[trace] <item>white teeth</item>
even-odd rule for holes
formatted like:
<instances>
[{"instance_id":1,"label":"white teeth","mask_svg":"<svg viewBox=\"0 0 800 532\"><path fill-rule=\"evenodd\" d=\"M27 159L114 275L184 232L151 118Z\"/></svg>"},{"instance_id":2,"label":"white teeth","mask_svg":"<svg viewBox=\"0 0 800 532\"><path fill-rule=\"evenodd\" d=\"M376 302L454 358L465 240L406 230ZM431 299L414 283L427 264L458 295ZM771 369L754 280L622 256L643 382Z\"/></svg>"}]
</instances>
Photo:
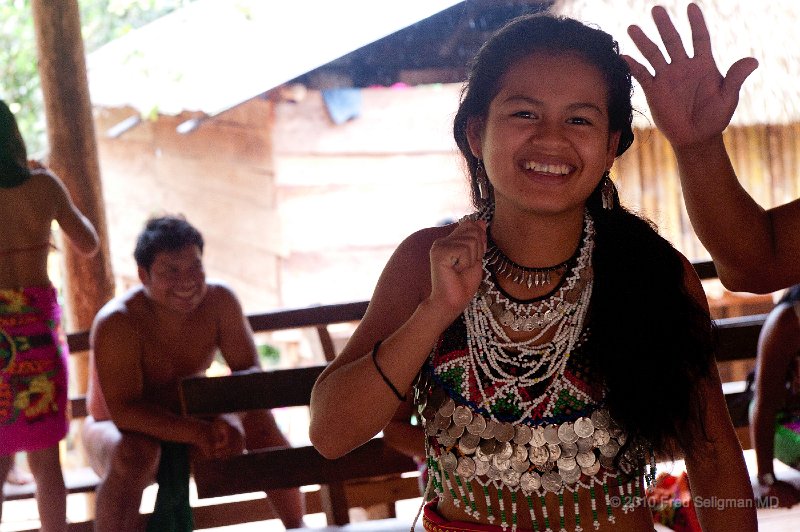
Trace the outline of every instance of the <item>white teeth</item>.
<instances>
[{"instance_id":1,"label":"white teeth","mask_svg":"<svg viewBox=\"0 0 800 532\"><path fill-rule=\"evenodd\" d=\"M565 164L548 164L529 161L525 163L525 170L532 170L538 172L555 174L560 175L564 175L570 172L570 167Z\"/></svg>"}]
</instances>

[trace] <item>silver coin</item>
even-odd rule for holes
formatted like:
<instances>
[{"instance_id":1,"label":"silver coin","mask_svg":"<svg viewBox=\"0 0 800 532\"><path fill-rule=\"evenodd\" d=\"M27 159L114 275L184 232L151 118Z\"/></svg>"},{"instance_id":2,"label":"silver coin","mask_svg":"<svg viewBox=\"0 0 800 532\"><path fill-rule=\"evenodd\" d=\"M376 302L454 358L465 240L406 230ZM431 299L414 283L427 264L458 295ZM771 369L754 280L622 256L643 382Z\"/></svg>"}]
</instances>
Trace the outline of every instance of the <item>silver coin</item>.
<instances>
[{"instance_id":1,"label":"silver coin","mask_svg":"<svg viewBox=\"0 0 800 532\"><path fill-rule=\"evenodd\" d=\"M548 447L544 446L539 447L531 447L529 450L529 460L534 464L540 466L545 464L549 459L549 454Z\"/></svg>"},{"instance_id":2,"label":"silver coin","mask_svg":"<svg viewBox=\"0 0 800 532\"><path fill-rule=\"evenodd\" d=\"M492 458L492 465L501 472L507 470L505 469L510 469L510 460L506 458L505 460L498 455L494 455Z\"/></svg>"},{"instance_id":3,"label":"silver coin","mask_svg":"<svg viewBox=\"0 0 800 532\"><path fill-rule=\"evenodd\" d=\"M556 468L556 462L551 460L548 460L545 464L539 467L540 470L544 472L548 472Z\"/></svg>"},{"instance_id":4,"label":"silver coin","mask_svg":"<svg viewBox=\"0 0 800 532\"><path fill-rule=\"evenodd\" d=\"M512 440L515 434L514 426L510 423L506 422L502 422L498 424L495 433L495 438L501 442L508 442Z\"/></svg>"},{"instance_id":5,"label":"silver coin","mask_svg":"<svg viewBox=\"0 0 800 532\"><path fill-rule=\"evenodd\" d=\"M599 457L599 462L605 469L609 469L610 470L615 468L614 461L614 457L609 457L601 454Z\"/></svg>"},{"instance_id":6,"label":"silver coin","mask_svg":"<svg viewBox=\"0 0 800 532\"><path fill-rule=\"evenodd\" d=\"M484 440L482 439L479 445L480 451L485 455L489 457L494 454L499 444L500 443L493 439Z\"/></svg>"},{"instance_id":7,"label":"silver coin","mask_svg":"<svg viewBox=\"0 0 800 532\"><path fill-rule=\"evenodd\" d=\"M588 476L594 476L599 472L601 464L599 461L595 460L595 462L591 466L585 467L581 467L581 472Z\"/></svg>"},{"instance_id":8,"label":"silver coin","mask_svg":"<svg viewBox=\"0 0 800 532\"><path fill-rule=\"evenodd\" d=\"M475 451L475 459L478 461L482 461L487 462L491 461L491 454L487 454L483 452L482 448L479 446Z\"/></svg>"},{"instance_id":9,"label":"silver coin","mask_svg":"<svg viewBox=\"0 0 800 532\"><path fill-rule=\"evenodd\" d=\"M456 457L452 452L446 452L440 456L440 462L442 467L446 472L451 473L455 471L458 465L458 461Z\"/></svg>"},{"instance_id":10,"label":"silver coin","mask_svg":"<svg viewBox=\"0 0 800 532\"><path fill-rule=\"evenodd\" d=\"M439 409L438 412L441 416L448 418L452 416L455 410L456 405L452 398L447 398L443 404Z\"/></svg>"},{"instance_id":11,"label":"silver coin","mask_svg":"<svg viewBox=\"0 0 800 532\"><path fill-rule=\"evenodd\" d=\"M471 479L474 475L476 470L476 466L475 461L469 457L463 456L458 459L457 469L456 467L456 473L460 476L467 479Z\"/></svg>"},{"instance_id":12,"label":"silver coin","mask_svg":"<svg viewBox=\"0 0 800 532\"><path fill-rule=\"evenodd\" d=\"M541 478L538 472L533 471L524 473L520 476L520 487L525 494L528 495L533 492L537 490L541 487Z\"/></svg>"},{"instance_id":13,"label":"silver coin","mask_svg":"<svg viewBox=\"0 0 800 532\"><path fill-rule=\"evenodd\" d=\"M523 424L519 424L515 426L515 435L513 441L517 444L522 445L526 445L531 441L532 433L531 427L527 425Z\"/></svg>"},{"instance_id":14,"label":"silver coin","mask_svg":"<svg viewBox=\"0 0 800 532\"><path fill-rule=\"evenodd\" d=\"M561 456L557 461L557 466L559 470L563 476L563 471L577 468L577 463L575 458L571 457L567 457Z\"/></svg>"},{"instance_id":15,"label":"silver coin","mask_svg":"<svg viewBox=\"0 0 800 532\"><path fill-rule=\"evenodd\" d=\"M580 479L582 472L579 467L575 467L571 469L560 470L560 474L565 484L574 484Z\"/></svg>"},{"instance_id":16,"label":"silver coin","mask_svg":"<svg viewBox=\"0 0 800 532\"><path fill-rule=\"evenodd\" d=\"M550 460L554 461L559 459L561 455L561 449L559 445L549 444L547 446L549 454Z\"/></svg>"},{"instance_id":17,"label":"silver coin","mask_svg":"<svg viewBox=\"0 0 800 532\"><path fill-rule=\"evenodd\" d=\"M438 441L440 445L446 448L450 448L454 446L457 440L446 432L444 432L437 437Z\"/></svg>"},{"instance_id":18,"label":"silver coin","mask_svg":"<svg viewBox=\"0 0 800 532\"><path fill-rule=\"evenodd\" d=\"M616 455L620 448L618 444L613 440L609 441L599 447L601 455L613 458Z\"/></svg>"},{"instance_id":19,"label":"silver coin","mask_svg":"<svg viewBox=\"0 0 800 532\"><path fill-rule=\"evenodd\" d=\"M441 414L437 413L434 421L438 429L443 430L447 430L451 423L451 417L442 416Z\"/></svg>"},{"instance_id":20,"label":"silver coin","mask_svg":"<svg viewBox=\"0 0 800 532\"><path fill-rule=\"evenodd\" d=\"M435 436L438 434L439 430L435 424L433 421L425 423L425 431L428 436Z\"/></svg>"},{"instance_id":21,"label":"silver coin","mask_svg":"<svg viewBox=\"0 0 800 532\"><path fill-rule=\"evenodd\" d=\"M593 451L583 451L579 452L576 458L577 463L583 468L587 468L592 466L597 460L597 459Z\"/></svg>"},{"instance_id":22,"label":"silver coin","mask_svg":"<svg viewBox=\"0 0 800 532\"><path fill-rule=\"evenodd\" d=\"M590 418L584 417L579 417L574 423L574 430L579 438L585 438L589 437L593 434L594 430L594 426Z\"/></svg>"},{"instance_id":23,"label":"silver coin","mask_svg":"<svg viewBox=\"0 0 800 532\"><path fill-rule=\"evenodd\" d=\"M544 438L546 443L558 445L561 441L558 435L558 426L551 424L544 427Z\"/></svg>"},{"instance_id":24,"label":"silver coin","mask_svg":"<svg viewBox=\"0 0 800 532\"><path fill-rule=\"evenodd\" d=\"M476 450L481 440L479 436L474 434L466 433L460 437L458 444L460 450L465 454L473 454Z\"/></svg>"},{"instance_id":25,"label":"silver coin","mask_svg":"<svg viewBox=\"0 0 800 532\"><path fill-rule=\"evenodd\" d=\"M609 442L610 436L607 430L603 429L596 429L593 434L592 439L593 437L593 443L594 447L599 447Z\"/></svg>"},{"instance_id":26,"label":"silver coin","mask_svg":"<svg viewBox=\"0 0 800 532\"><path fill-rule=\"evenodd\" d=\"M448 429L447 432L451 437L456 438L460 438L464 433L464 425L451 424Z\"/></svg>"},{"instance_id":27,"label":"silver coin","mask_svg":"<svg viewBox=\"0 0 800 532\"><path fill-rule=\"evenodd\" d=\"M472 420L473 414L471 410L466 405L460 405L455 408L453 415L453 423L459 426L466 427Z\"/></svg>"},{"instance_id":28,"label":"silver coin","mask_svg":"<svg viewBox=\"0 0 800 532\"><path fill-rule=\"evenodd\" d=\"M529 469L531 465L527 457L523 460L516 461L512 457L511 464L511 468L519 473L523 473Z\"/></svg>"},{"instance_id":29,"label":"silver coin","mask_svg":"<svg viewBox=\"0 0 800 532\"><path fill-rule=\"evenodd\" d=\"M502 472L493 465L491 465L486 475L489 479L496 480L500 479L501 473Z\"/></svg>"},{"instance_id":30,"label":"silver coin","mask_svg":"<svg viewBox=\"0 0 800 532\"><path fill-rule=\"evenodd\" d=\"M601 410L596 410L592 413L590 418L596 430L597 429L605 429L609 427L610 421L610 416L607 410L603 409L599 409Z\"/></svg>"},{"instance_id":31,"label":"silver coin","mask_svg":"<svg viewBox=\"0 0 800 532\"><path fill-rule=\"evenodd\" d=\"M491 419L486 419L486 426L481 433L481 437L485 439L489 439L494 438L495 433L498 423Z\"/></svg>"},{"instance_id":32,"label":"silver coin","mask_svg":"<svg viewBox=\"0 0 800 532\"><path fill-rule=\"evenodd\" d=\"M578 448L579 452L584 451L592 450L594 448L593 437L584 437L586 438L580 437L576 443Z\"/></svg>"},{"instance_id":33,"label":"silver coin","mask_svg":"<svg viewBox=\"0 0 800 532\"><path fill-rule=\"evenodd\" d=\"M498 445L494 452L495 456L499 456L500 458L505 460L510 459L513 454L513 450L512 444L506 442Z\"/></svg>"},{"instance_id":34,"label":"silver coin","mask_svg":"<svg viewBox=\"0 0 800 532\"><path fill-rule=\"evenodd\" d=\"M490 468L490 461L476 460L475 463L476 468L475 473L476 476L485 476L488 472Z\"/></svg>"},{"instance_id":35,"label":"silver coin","mask_svg":"<svg viewBox=\"0 0 800 532\"><path fill-rule=\"evenodd\" d=\"M578 439L578 435L574 432L573 424L569 422L565 422L560 425L558 429L558 434L560 442L575 443Z\"/></svg>"},{"instance_id":36,"label":"silver coin","mask_svg":"<svg viewBox=\"0 0 800 532\"><path fill-rule=\"evenodd\" d=\"M474 414L471 422L467 425L466 429L469 433L479 435L485 430L486 426L486 419L482 416L478 414Z\"/></svg>"},{"instance_id":37,"label":"silver coin","mask_svg":"<svg viewBox=\"0 0 800 532\"><path fill-rule=\"evenodd\" d=\"M623 446L627 440L627 434L624 432L620 432L620 433L616 438L617 441L620 446Z\"/></svg>"},{"instance_id":38,"label":"silver coin","mask_svg":"<svg viewBox=\"0 0 800 532\"><path fill-rule=\"evenodd\" d=\"M521 474L517 472L512 469L502 471L501 476L503 483L507 486L512 488L516 487L519 483Z\"/></svg>"},{"instance_id":39,"label":"silver coin","mask_svg":"<svg viewBox=\"0 0 800 532\"><path fill-rule=\"evenodd\" d=\"M562 488L563 484L562 478L558 473L554 471L550 471L541 476L541 481L542 485L546 490L554 493L558 491Z\"/></svg>"},{"instance_id":40,"label":"silver coin","mask_svg":"<svg viewBox=\"0 0 800 532\"><path fill-rule=\"evenodd\" d=\"M535 447L539 447L544 446L546 442L544 438L544 428L541 426L537 426L532 428L532 434L530 444Z\"/></svg>"},{"instance_id":41,"label":"silver coin","mask_svg":"<svg viewBox=\"0 0 800 532\"><path fill-rule=\"evenodd\" d=\"M560 443L561 451L561 457L575 457L578 453L578 448L576 443Z\"/></svg>"},{"instance_id":42,"label":"silver coin","mask_svg":"<svg viewBox=\"0 0 800 532\"><path fill-rule=\"evenodd\" d=\"M512 448L512 453L510 459L517 461L527 461L528 455L528 450L527 446L521 445L511 444Z\"/></svg>"}]
</instances>

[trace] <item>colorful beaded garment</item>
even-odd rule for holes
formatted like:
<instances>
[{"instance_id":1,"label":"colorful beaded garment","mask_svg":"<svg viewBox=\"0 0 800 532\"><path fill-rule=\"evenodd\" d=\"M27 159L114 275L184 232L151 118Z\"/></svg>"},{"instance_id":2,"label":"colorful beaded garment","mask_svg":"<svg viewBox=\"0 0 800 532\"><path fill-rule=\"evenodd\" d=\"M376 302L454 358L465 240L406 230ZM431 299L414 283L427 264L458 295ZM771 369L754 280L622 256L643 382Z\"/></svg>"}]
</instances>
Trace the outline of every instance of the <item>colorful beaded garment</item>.
<instances>
[{"instance_id":1,"label":"colorful beaded garment","mask_svg":"<svg viewBox=\"0 0 800 532\"><path fill-rule=\"evenodd\" d=\"M591 501L591 523L598 529L603 506L606 521L614 523L611 500L618 490L620 501L638 501L641 475L650 483L656 474L651 452L642 445L630 441L603 406L604 387L593 379L586 345L590 335L583 322L592 288L591 270L592 225L589 219L585 228L584 249L565 276L566 281L583 276L584 281L572 291L583 294L577 297L564 296L563 315L552 322L557 329L551 338L563 338L562 343L544 342L534 345L511 341L498 325L490 307L498 301L492 298L492 278L484 259L484 284L463 314L448 327L440 337L416 384L415 399L426 434L427 463L430 485L440 497L447 495L469 516L493 524L499 519L500 528L517 531L517 499L520 495L526 500L534 530L565 530L564 504L574 504L574 531L582 530L578 491L588 490ZM559 516L548 517L545 502L547 492L558 496ZM483 493L487 515L482 519L475 498ZM545 519L537 519L533 508L538 504ZM490 495L495 494L500 508L493 508ZM644 472L649 457L649 472ZM546 327L540 319L537 327Z\"/></svg>"}]
</instances>

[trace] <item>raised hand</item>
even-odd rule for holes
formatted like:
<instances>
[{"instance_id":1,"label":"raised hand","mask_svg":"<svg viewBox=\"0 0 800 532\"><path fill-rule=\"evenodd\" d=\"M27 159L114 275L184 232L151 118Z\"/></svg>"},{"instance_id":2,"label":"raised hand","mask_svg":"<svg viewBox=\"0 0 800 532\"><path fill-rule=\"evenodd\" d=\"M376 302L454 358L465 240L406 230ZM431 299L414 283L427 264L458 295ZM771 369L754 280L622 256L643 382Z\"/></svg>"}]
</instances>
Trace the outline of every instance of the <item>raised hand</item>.
<instances>
[{"instance_id":1,"label":"raised hand","mask_svg":"<svg viewBox=\"0 0 800 532\"><path fill-rule=\"evenodd\" d=\"M486 249L487 241L486 234L487 226L485 221L464 219L458 225L448 236L439 239L434 242L430 251L431 277L431 294L429 299L443 312L450 321L463 311L478 289L483 276L482 261Z\"/></svg>"},{"instance_id":2,"label":"raised hand","mask_svg":"<svg viewBox=\"0 0 800 532\"><path fill-rule=\"evenodd\" d=\"M691 29L694 52L693 58L688 56L678 33L667 12L662 6L652 8L652 16L669 57L669 63L656 44L636 25L630 26L628 32L637 47L652 67L654 74L650 73L647 68L629 56L623 56L630 68L633 76L643 88L656 125L675 148L702 142L722 133L729 123L738 103L740 89L745 80L758 66L757 60L751 57L743 58L735 62L723 77L713 58L709 34L700 8L695 4L688 4L687 13Z\"/></svg>"}]
</instances>

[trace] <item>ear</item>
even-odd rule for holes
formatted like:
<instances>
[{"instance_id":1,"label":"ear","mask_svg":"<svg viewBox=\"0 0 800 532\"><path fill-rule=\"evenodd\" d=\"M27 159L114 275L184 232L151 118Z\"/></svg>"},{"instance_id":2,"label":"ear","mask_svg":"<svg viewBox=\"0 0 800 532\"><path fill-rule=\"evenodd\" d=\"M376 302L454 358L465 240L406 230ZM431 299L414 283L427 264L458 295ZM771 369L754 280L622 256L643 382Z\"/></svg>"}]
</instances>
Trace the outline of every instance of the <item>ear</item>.
<instances>
[{"instance_id":1,"label":"ear","mask_svg":"<svg viewBox=\"0 0 800 532\"><path fill-rule=\"evenodd\" d=\"M144 268L138 265L137 269L138 277L141 283L146 286L148 285L150 281L150 277L148 271Z\"/></svg>"},{"instance_id":2,"label":"ear","mask_svg":"<svg viewBox=\"0 0 800 532\"><path fill-rule=\"evenodd\" d=\"M467 121L467 126L466 131L468 143L471 151L474 156L479 159L482 159L482 140L484 124L482 119L475 117L470 117Z\"/></svg>"},{"instance_id":3,"label":"ear","mask_svg":"<svg viewBox=\"0 0 800 532\"><path fill-rule=\"evenodd\" d=\"M621 135L621 131L614 132L610 132L609 137L608 148L607 153L606 168L609 169L611 168L616 158L616 153L618 148L619 142Z\"/></svg>"}]
</instances>

